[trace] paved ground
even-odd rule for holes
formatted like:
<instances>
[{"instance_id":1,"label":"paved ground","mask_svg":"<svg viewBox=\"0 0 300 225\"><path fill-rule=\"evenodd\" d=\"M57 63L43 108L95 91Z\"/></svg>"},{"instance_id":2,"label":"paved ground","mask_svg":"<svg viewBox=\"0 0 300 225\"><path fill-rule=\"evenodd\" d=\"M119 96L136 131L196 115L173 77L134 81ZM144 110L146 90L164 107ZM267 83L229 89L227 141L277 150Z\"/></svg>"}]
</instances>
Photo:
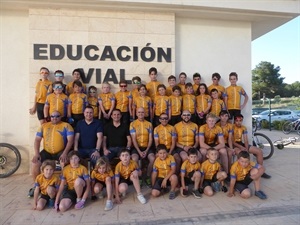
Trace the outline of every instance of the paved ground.
<instances>
[{"instance_id":1,"label":"paved ground","mask_svg":"<svg viewBox=\"0 0 300 225\"><path fill-rule=\"evenodd\" d=\"M147 204L143 205L139 203L132 189L126 197L121 205L115 205L112 211L107 212L103 210L104 208L105 199L100 199L95 202L88 201L85 208L81 210L72 209L64 213L57 213L53 210L49 209L39 212L31 210L32 204L32 199L27 198L27 193L32 184L31 178L28 174L16 175L0 180L0 224L11 225L27 224L36 225L65 224L79 225L110 224L182 224L186 225L195 224L232 224L271 224L299 224L300 218L300 144L286 146L283 151L275 149L275 153L271 159L265 161L265 165L268 173L273 177L269 180L262 179L262 188L268 196L268 200L261 200L254 196L247 200L242 199L237 195L229 199L224 193L218 193L212 197L203 196L203 199L196 199L192 196L185 198L177 196L175 200L169 200L167 195L154 199L150 197L150 189L144 187L142 190L148 200ZM267 134L273 141L287 136L280 132L263 130L259 132ZM297 134L287 135L288 136L297 136ZM253 189L253 185L249 186Z\"/></svg>"}]
</instances>

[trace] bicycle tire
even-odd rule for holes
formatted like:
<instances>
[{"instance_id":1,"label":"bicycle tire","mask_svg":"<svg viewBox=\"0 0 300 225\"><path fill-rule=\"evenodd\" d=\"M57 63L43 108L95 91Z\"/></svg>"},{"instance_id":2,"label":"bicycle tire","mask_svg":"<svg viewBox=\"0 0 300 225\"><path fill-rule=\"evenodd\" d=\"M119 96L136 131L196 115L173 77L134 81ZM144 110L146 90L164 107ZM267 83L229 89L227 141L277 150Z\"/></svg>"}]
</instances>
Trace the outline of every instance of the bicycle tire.
<instances>
[{"instance_id":1,"label":"bicycle tire","mask_svg":"<svg viewBox=\"0 0 300 225\"><path fill-rule=\"evenodd\" d=\"M293 129L293 124L292 123L287 121L287 122L284 123L282 127L282 130L284 134L289 134Z\"/></svg>"},{"instance_id":2,"label":"bicycle tire","mask_svg":"<svg viewBox=\"0 0 300 225\"><path fill-rule=\"evenodd\" d=\"M6 143L0 143L0 178L4 178L8 177L13 174L17 171L21 163L21 155L18 149L14 146L10 144Z\"/></svg>"},{"instance_id":3,"label":"bicycle tire","mask_svg":"<svg viewBox=\"0 0 300 225\"><path fill-rule=\"evenodd\" d=\"M271 158L274 153L274 146L272 142L269 137L264 134L255 132L253 135L253 145L260 148L262 150L263 154L263 159L266 160L270 158Z\"/></svg>"}]
</instances>

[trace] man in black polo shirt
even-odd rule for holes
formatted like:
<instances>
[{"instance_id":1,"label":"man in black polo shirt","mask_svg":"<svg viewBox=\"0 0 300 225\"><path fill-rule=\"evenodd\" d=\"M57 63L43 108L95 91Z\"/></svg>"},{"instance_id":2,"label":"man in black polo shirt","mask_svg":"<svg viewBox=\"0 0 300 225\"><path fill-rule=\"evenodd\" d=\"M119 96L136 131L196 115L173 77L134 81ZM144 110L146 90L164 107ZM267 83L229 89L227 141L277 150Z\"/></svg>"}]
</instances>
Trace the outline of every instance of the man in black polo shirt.
<instances>
[{"instance_id":1,"label":"man in black polo shirt","mask_svg":"<svg viewBox=\"0 0 300 225\"><path fill-rule=\"evenodd\" d=\"M103 135L103 128L102 123L98 120L93 118L93 109L91 106L87 106L84 111L84 115L85 119L82 120L77 123L75 133L74 146L74 150L79 152L80 158L85 159L90 158L91 160L92 165L94 166L97 160L100 156L100 149L102 145Z\"/></svg>"},{"instance_id":2,"label":"man in black polo shirt","mask_svg":"<svg viewBox=\"0 0 300 225\"><path fill-rule=\"evenodd\" d=\"M112 120L110 123L105 124L103 138L103 151L105 156L111 161L114 157L118 157L120 151L125 148L130 149L131 145L131 139L129 131L129 126L124 123L121 122L121 111L118 109L114 109L111 116Z\"/></svg>"}]
</instances>

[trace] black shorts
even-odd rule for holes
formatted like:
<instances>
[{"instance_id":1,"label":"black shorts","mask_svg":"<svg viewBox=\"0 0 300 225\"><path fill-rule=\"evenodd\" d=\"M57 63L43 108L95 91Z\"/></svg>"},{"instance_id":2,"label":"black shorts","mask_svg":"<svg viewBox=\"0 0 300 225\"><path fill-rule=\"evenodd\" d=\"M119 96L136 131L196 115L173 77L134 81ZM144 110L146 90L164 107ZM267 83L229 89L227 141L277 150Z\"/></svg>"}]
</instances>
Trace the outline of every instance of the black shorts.
<instances>
[{"instance_id":1,"label":"black shorts","mask_svg":"<svg viewBox=\"0 0 300 225\"><path fill-rule=\"evenodd\" d=\"M48 202L50 198L49 195L46 195L42 194L41 193L40 198L44 199Z\"/></svg>"},{"instance_id":2,"label":"black shorts","mask_svg":"<svg viewBox=\"0 0 300 225\"><path fill-rule=\"evenodd\" d=\"M214 174L211 180L207 179L204 179L203 183L202 187L203 186L204 189L206 186L211 186L211 183L218 181L217 177L217 173L215 174Z\"/></svg>"},{"instance_id":3,"label":"black shorts","mask_svg":"<svg viewBox=\"0 0 300 225\"><path fill-rule=\"evenodd\" d=\"M236 115L240 115L241 114L241 110L233 109L232 109L228 110L228 111L230 115L230 119L234 119L234 118Z\"/></svg>"},{"instance_id":4,"label":"black shorts","mask_svg":"<svg viewBox=\"0 0 300 225\"><path fill-rule=\"evenodd\" d=\"M238 144L244 147L245 147L245 144L242 142L235 142ZM249 150L251 146L252 145L248 145L248 152Z\"/></svg>"},{"instance_id":5,"label":"black shorts","mask_svg":"<svg viewBox=\"0 0 300 225\"><path fill-rule=\"evenodd\" d=\"M60 153L52 154L50 153L45 150L42 150L40 153L41 158L41 162L44 162L46 160L54 160L59 161L59 157L62 155L63 151L58 152Z\"/></svg>"},{"instance_id":6,"label":"black shorts","mask_svg":"<svg viewBox=\"0 0 300 225\"><path fill-rule=\"evenodd\" d=\"M71 200L73 204L75 204L77 199L77 195L75 189L71 190L66 187L65 187L63 191L62 198L63 200L63 198L67 198Z\"/></svg>"},{"instance_id":7,"label":"black shorts","mask_svg":"<svg viewBox=\"0 0 300 225\"><path fill-rule=\"evenodd\" d=\"M162 189L161 185L164 179L165 178L160 178L159 176L156 180L154 185L152 189L154 189L159 191L163 190ZM168 179L167 184L167 186L170 186L170 182Z\"/></svg>"},{"instance_id":8,"label":"black shorts","mask_svg":"<svg viewBox=\"0 0 300 225\"><path fill-rule=\"evenodd\" d=\"M95 184L98 183L99 183L104 187L106 187L106 183L102 181L98 181L100 180L95 179Z\"/></svg>"},{"instance_id":9,"label":"black shorts","mask_svg":"<svg viewBox=\"0 0 300 225\"><path fill-rule=\"evenodd\" d=\"M140 156L138 152L135 148L133 148L131 154L137 154L139 157L140 160ZM150 148L147 153L147 156L152 153L154 154L154 152L152 148ZM146 147L140 147L140 149L142 152L146 150Z\"/></svg>"},{"instance_id":10,"label":"black shorts","mask_svg":"<svg viewBox=\"0 0 300 225\"><path fill-rule=\"evenodd\" d=\"M119 184L123 183L127 183L125 184L129 185L133 184L131 180L129 179L131 178L126 179L122 177L120 177L120 179Z\"/></svg>"},{"instance_id":11,"label":"black shorts","mask_svg":"<svg viewBox=\"0 0 300 225\"><path fill-rule=\"evenodd\" d=\"M41 120L45 119L44 114L44 105L46 104L40 103L36 103L36 110L38 119Z\"/></svg>"},{"instance_id":12,"label":"black shorts","mask_svg":"<svg viewBox=\"0 0 300 225\"><path fill-rule=\"evenodd\" d=\"M193 179L192 178L195 172L196 171L193 171L189 173L188 172L187 176L184 177L184 180L186 185L192 184L195 182L191 180Z\"/></svg>"},{"instance_id":13,"label":"black shorts","mask_svg":"<svg viewBox=\"0 0 300 225\"><path fill-rule=\"evenodd\" d=\"M243 190L247 189L249 184L253 181L251 177L250 176L250 170L246 175L244 179L245 180L236 181L235 188L235 189L241 193Z\"/></svg>"}]
</instances>

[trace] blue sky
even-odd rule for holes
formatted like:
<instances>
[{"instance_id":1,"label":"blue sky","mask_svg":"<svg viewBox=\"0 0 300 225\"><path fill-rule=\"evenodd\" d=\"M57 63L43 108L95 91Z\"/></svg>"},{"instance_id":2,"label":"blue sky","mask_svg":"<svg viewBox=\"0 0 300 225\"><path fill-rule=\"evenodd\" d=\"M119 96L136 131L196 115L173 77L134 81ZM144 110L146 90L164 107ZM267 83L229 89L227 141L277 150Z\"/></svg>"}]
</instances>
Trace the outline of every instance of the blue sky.
<instances>
[{"instance_id":1,"label":"blue sky","mask_svg":"<svg viewBox=\"0 0 300 225\"><path fill-rule=\"evenodd\" d=\"M252 69L262 61L267 61L281 68L280 72L281 77L285 77L284 82L290 84L296 81L300 81L300 17L297 17L274 30L264 35L257 39L252 42Z\"/></svg>"}]
</instances>

